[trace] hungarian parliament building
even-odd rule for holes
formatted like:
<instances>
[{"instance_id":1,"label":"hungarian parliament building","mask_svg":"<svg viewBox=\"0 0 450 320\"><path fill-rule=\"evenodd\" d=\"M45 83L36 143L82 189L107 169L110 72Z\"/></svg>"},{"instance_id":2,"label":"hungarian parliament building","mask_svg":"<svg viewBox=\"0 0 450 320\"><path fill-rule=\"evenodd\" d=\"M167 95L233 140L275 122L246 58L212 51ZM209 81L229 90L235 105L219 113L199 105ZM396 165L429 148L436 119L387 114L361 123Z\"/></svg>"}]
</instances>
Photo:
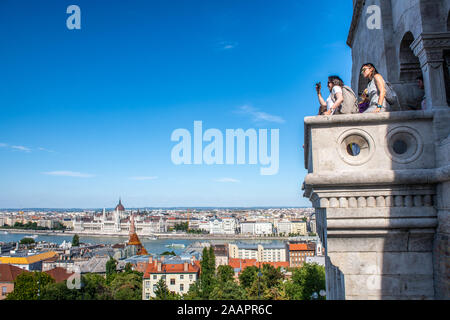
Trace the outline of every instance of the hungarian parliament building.
<instances>
[{"instance_id":1,"label":"hungarian parliament building","mask_svg":"<svg viewBox=\"0 0 450 320\"><path fill-rule=\"evenodd\" d=\"M101 215L94 215L93 217L77 218L73 221L73 230L82 233L115 234L115 235L119 234L128 235L131 227L131 214L125 211L126 210L119 199L119 202L112 212L106 212L104 208ZM167 229L167 224L164 218L156 216L150 218L148 217L145 218L140 216L138 211L135 221L136 234L147 235L151 235L157 233L164 233Z\"/></svg>"}]
</instances>

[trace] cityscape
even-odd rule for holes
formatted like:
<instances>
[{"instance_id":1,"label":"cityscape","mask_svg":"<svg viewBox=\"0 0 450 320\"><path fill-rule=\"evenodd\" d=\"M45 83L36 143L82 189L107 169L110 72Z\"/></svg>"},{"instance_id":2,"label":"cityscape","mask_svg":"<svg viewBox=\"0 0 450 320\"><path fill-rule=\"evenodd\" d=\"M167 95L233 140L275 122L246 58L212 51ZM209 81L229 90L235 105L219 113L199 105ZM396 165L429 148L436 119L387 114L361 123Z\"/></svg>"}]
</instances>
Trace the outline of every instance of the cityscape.
<instances>
[{"instance_id":1,"label":"cityscape","mask_svg":"<svg viewBox=\"0 0 450 320\"><path fill-rule=\"evenodd\" d=\"M134 307L121 307L119 301L147 306L163 306L164 316L206 317L222 315L272 317L291 310L290 317L306 310L319 311L331 301L358 300L450 300L450 0L360 0L284 1L234 0L113 1L77 0L73 5L56 0L41 1L19 0L0 2L0 62L0 289L0 310L19 312L28 301L56 301L62 308L67 301L109 301L109 305L99 310L130 312ZM304 308L301 301L316 301L320 304ZM76 309L86 315L85 308L70 305L68 310Z\"/></svg>"},{"instance_id":2,"label":"cityscape","mask_svg":"<svg viewBox=\"0 0 450 320\"><path fill-rule=\"evenodd\" d=\"M264 270L273 284L258 293L259 297L286 299L295 298L296 292L282 296L281 287L292 285L292 275L306 264L317 267L310 270L317 272L325 266L324 249L317 234L314 211L310 208L271 208L161 209L126 209L120 198L114 209L105 210L5 210L0 213L0 265L3 271L0 285L2 289L1 300L21 295L13 287L22 272L41 272L50 276L56 284L66 283L67 288L75 288L75 282L96 275L110 279L114 274L133 275L134 281L141 280L134 289L127 293L120 291L109 297L119 299L126 296L130 299L166 299L162 294L170 294L171 299L187 299L207 293L195 289L202 276L201 269L204 262L204 254L215 263L213 268L224 275L223 285L229 281L235 287L231 291L219 293L235 299L253 298L255 293L250 290L253 283L247 277L257 270ZM56 289L50 286L28 297L49 299ZM324 282L321 288L316 289L317 298L324 298ZM210 298L217 297L218 292L212 293L213 289L209 288ZM14 235L17 241L6 241Z\"/></svg>"}]
</instances>

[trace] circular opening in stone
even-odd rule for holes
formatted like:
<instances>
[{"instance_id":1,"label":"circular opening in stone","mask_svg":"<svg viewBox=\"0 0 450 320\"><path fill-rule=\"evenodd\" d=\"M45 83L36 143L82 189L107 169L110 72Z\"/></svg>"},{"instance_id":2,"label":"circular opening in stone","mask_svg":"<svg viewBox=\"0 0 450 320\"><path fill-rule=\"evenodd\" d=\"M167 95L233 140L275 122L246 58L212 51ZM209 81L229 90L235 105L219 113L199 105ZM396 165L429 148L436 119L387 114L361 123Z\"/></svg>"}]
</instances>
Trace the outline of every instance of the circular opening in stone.
<instances>
[{"instance_id":1,"label":"circular opening in stone","mask_svg":"<svg viewBox=\"0 0 450 320\"><path fill-rule=\"evenodd\" d=\"M408 149L408 147L407 143L403 140L396 140L393 144L393 146L392 146L395 153L401 155L406 153Z\"/></svg>"},{"instance_id":2,"label":"circular opening in stone","mask_svg":"<svg viewBox=\"0 0 450 320\"><path fill-rule=\"evenodd\" d=\"M347 152L350 156L354 156L355 157L359 155L361 151L361 150L360 146L356 143L349 143L346 148Z\"/></svg>"},{"instance_id":3,"label":"circular opening in stone","mask_svg":"<svg viewBox=\"0 0 450 320\"><path fill-rule=\"evenodd\" d=\"M390 131L386 137L387 139L386 148L392 160L399 163L409 163L416 160L423 152L423 143L420 134L414 129L410 127L404 126L402 127L398 127Z\"/></svg>"}]
</instances>

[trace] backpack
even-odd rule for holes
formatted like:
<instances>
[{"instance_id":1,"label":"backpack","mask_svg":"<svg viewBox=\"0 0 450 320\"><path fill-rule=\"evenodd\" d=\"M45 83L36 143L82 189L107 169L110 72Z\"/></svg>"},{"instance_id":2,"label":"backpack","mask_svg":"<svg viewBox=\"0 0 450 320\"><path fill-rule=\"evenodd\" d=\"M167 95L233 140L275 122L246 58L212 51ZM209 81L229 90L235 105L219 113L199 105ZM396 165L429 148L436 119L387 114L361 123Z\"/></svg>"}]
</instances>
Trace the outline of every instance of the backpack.
<instances>
[{"instance_id":1,"label":"backpack","mask_svg":"<svg viewBox=\"0 0 450 320\"><path fill-rule=\"evenodd\" d=\"M358 104L358 100L353 90L349 87L344 85L342 88L343 96L344 100L342 104L341 103L340 112L342 114L350 114L359 113Z\"/></svg>"},{"instance_id":2,"label":"backpack","mask_svg":"<svg viewBox=\"0 0 450 320\"><path fill-rule=\"evenodd\" d=\"M392 84L386 81L385 82L386 90L386 94L385 98L387 102L391 105L395 105L397 102L398 101L398 97L394 89L393 88Z\"/></svg>"}]
</instances>

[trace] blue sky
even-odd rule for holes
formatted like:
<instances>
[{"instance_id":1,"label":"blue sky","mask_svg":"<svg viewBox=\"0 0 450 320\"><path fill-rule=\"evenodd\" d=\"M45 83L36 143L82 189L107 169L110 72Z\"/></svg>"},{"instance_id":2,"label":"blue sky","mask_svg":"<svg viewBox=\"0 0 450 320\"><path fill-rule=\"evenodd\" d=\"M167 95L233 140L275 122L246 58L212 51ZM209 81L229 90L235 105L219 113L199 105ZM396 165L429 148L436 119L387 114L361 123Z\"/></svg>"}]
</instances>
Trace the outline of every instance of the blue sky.
<instances>
[{"instance_id":1,"label":"blue sky","mask_svg":"<svg viewBox=\"0 0 450 320\"><path fill-rule=\"evenodd\" d=\"M352 14L352 1L291 1L232 0L104 1L97 0L51 1L2 0L0 7L0 208L50 207L113 207L120 195L126 207L205 206L310 206L309 200L302 198L301 186L306 172L303 161L303 117L317 114L318 104L314 89L315 81L326 83L327 75L338 74L349 84L351 74L351 50L345 45ZM173 165L170 152L176 144L170 140L171 133L178 128L192 129L195 120L203 121L203 129L216 128L225 133L225 129L280 129L279 172L271 176L260 176L260 165ZM66 28L67 6L77 4L81 10L81 31Z\"/></svg>"}]
</instances>

